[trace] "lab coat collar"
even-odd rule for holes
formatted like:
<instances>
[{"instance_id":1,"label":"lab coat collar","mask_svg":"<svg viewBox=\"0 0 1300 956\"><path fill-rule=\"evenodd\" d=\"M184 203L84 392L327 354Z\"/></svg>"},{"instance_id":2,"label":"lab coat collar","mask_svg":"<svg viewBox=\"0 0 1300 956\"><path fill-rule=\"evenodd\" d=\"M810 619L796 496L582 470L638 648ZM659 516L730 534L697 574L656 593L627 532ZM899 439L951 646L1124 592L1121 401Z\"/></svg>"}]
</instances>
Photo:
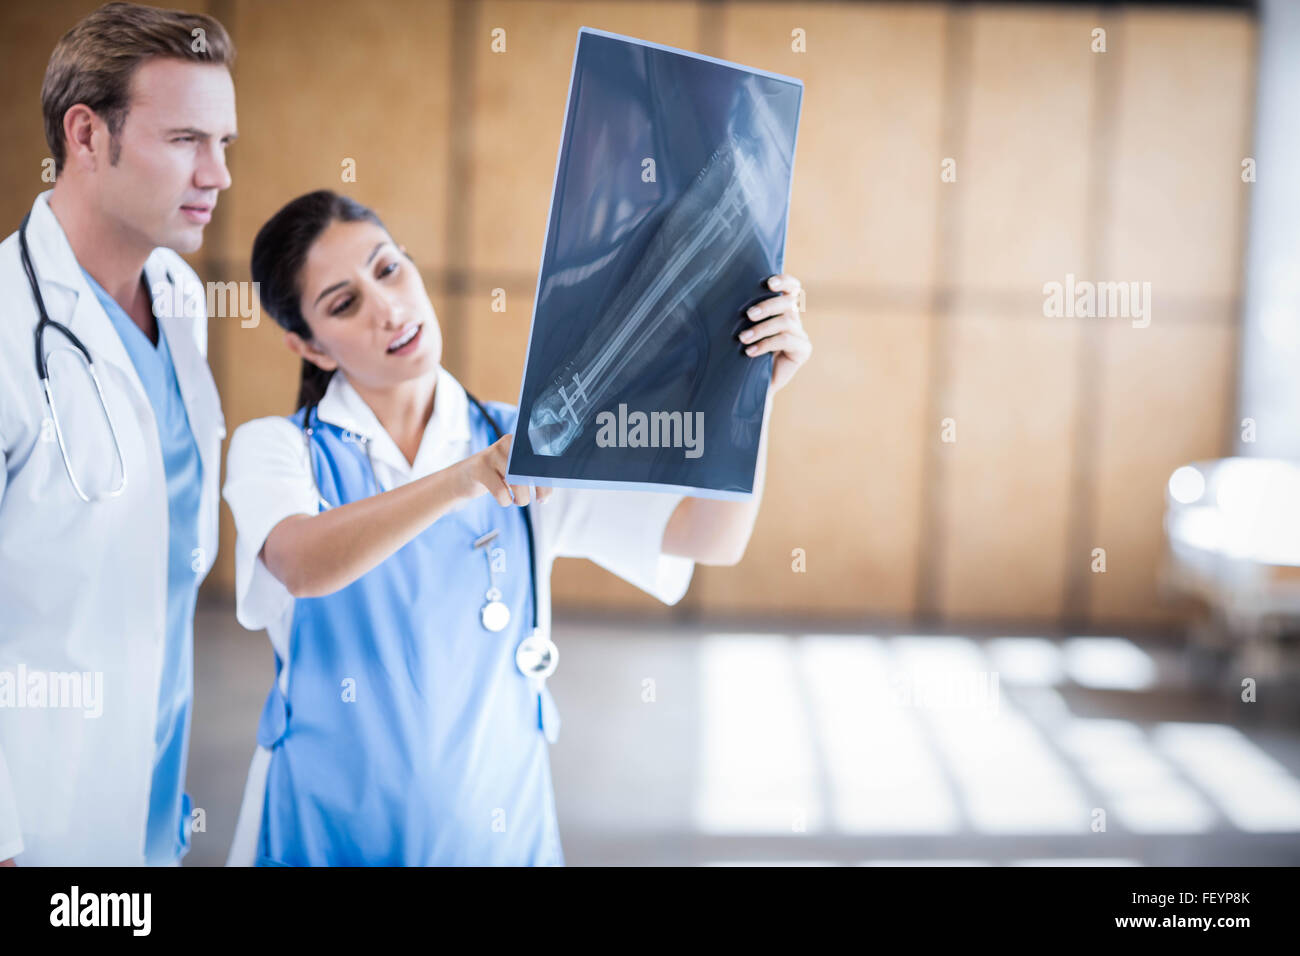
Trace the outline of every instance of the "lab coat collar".
<instances>
[{"instance_id":1,"label":"lab coat collar","mask_svg":"<svg viewBox=\"0 0 1300 956\"><path fill-rule=\"evenodd\" d=\"M44 287L50 285L56 285L80 295L91 292L62 227L49 205L49 198L52 194L52 189L38 195L32 207L27 228L27 238L37 275ZM51 318L57 319L51 310Z\"/></svg>"},{"instance_id":2,"label":"lab coat collar","mask_svg":"<svg viewBox=\"0 0 1300 956\"><path fill-rule=\"evenodd\" d=\"M120 368L143 395L143 388L135 368L118 334L89 285L61 225L49 205L50 189L36 197L28 222L27 237L35 269L50 318L68 326L83 342L96 360L103 359ZM173 292L161 294L161 282L173 287L175 277L168 267L162 248L153 251L146 262L144 271L151 297L169 310ZM202 306L201 297L186 299L187 307ZM51 348L58 334L50 334Z\"/></svg>"},{"instance_id":3,"label":"lab coat collar","mask_svg":"<svg viewBox=\"0 0 1300 956\"><path fill-rule=\"evenodd\" d=\"M426 426L414 464L408 462L392 438L380 423L372 410L339 369L333 375L317 408L317 416L320 420L369 439L373 458L383 461L407 479L414 475L422 475L436 469L434 465L444 459L449 446L460 446L469 443L471 438L468 416L468 400L463 386L444 368L440 366L437 375L433 413ZM457 453L465 449L456 447Z\"/></svg>"}]
</instances>

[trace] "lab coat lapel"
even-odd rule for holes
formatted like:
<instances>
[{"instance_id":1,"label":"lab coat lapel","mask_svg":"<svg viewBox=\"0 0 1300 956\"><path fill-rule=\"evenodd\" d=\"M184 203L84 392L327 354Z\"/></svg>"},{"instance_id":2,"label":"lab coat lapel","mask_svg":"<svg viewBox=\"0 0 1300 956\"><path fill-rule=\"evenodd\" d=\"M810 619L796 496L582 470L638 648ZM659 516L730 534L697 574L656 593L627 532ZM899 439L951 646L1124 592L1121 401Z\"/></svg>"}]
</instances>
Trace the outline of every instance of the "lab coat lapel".
<instances>
[{"instance_id":1,"label":"lab coat lapel","mask_svg":"<svg viewBox=\"0 0 1300 956\"><path fill-rule=\"evenodd\" d=\"M202 564L194 569L206 575L214 560L217 548L217 489L220 472L220 448L226 429L219 396L201 344L206 348L207 328L206 302L200 286L192 286L189 270L169 269L163 252L156 249L145 264L145 278L151 295L154 313L169 348L182 400L199 453L203 476L203 488L199 543Z\"/></svg>"},{"instance_id":2,"label":"lab coat lapel","mask_svg":"<svg viewBox=\"0 0 1300 956\"><path fill-rule=\"evenodd\" d=\"M206 335L205 301L194 290L181 288L177 277L169 272L159 252L155 252L146 263L145 276L154 304L154 314L167 341L192 432L196 436L205 474L215 474L219 467L218 448L204 439L214 433L224 438L225 428L218 395L206 359L199 349L195 328L201 326Z\"/></svg>"},{"instance_id":3,"label":"lab coat lapel","mask_svg":"<svg viewBox=\"0 0 1300 956\"><path fill-rule=\"evenodd\" d=\"M104 361L115 366L132 385L142 400L145 396L143 386L115 328L89 286L61 227L48 205L49 191L38 196L33 206L28 224L27 233L31 256L50 318L67 326L85 345L95 362ZM68 344L61 333L46 332L45 343L47 351Z\"/></svg>"}]
</instances>

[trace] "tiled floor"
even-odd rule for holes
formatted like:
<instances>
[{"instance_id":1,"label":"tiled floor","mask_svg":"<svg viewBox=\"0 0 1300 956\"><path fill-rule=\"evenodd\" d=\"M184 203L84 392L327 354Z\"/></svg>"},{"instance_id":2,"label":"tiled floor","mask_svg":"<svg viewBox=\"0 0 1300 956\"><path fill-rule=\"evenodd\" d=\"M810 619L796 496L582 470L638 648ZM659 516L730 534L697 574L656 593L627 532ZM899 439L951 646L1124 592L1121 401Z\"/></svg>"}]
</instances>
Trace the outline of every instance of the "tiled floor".
<instances>
[{"instance_id":1,"label":"tiled floor","mask_svg":"<svg viewBox=\"0 0 1300 956\"><path fill-rule=\"evenodd\" d=\"M897 864L1300 865L1300 727L1291 693L1263 685L1260 704L1238 701L1239 676L1224 671L1214 690L1189 686L1181 658L1165 646L1108 635L1068 638L823 633L789 627L773 634L572 620L555 626L562 660L551 686L565 724L551 758L568 864ZM256 725L273 666L266 636L241 630L229 609L208 607L199 614L195 714L189 781L195 805L205 809L207 831L195 834L186 865L220 865L229 846Z\"/></svg>"}]
</instances>

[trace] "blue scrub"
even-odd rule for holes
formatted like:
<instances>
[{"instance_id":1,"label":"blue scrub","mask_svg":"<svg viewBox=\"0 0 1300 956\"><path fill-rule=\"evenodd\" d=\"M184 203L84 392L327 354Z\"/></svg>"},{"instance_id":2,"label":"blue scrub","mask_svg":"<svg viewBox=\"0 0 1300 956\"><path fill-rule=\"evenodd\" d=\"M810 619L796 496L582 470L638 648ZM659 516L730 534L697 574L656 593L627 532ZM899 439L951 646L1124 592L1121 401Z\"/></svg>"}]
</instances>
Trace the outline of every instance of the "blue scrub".
<instances>
[{"instance_id":1,"label":"blue scrub","mask_svg":"<svg viewBox=\"0 0 1300 956\"><path fill-rule=\"evenodd\" d=\"M203 466L189 422L167 340L160 323L157 347L87 271L86 279L112 322L135 367L154 412L167 482L169 526L165 649L155 736L155 753L144 856L149 865L165 865L179 860L189 849L190 798L184 793L193 691L193 625L199 578L191 566L197 551Z\"/></svg>"},{"instance_id":2,"label":"blue scrub","mask_svg":"<svg viewBox=\"0 0 1300 956\"><path fill-rule=\"evenodd\" d=\"M259 723L258 742L271 751L257 858L258 865L563 865L551 780L547 736L559 723L548 689L540 694L515 667L515 649L531 632L532 602L525 517L519 508L503 508L485 494L434 523L396 553L347 587L325 597L295 599L287 662L277 659L277 676ZM312 452L321 496L333 507L378 493L363 446L337 426L313 420ZM505 549L505 569L494 577L512 614L506 629L495 633L482 627L480 612L490 583L489 563L474 541L493 528L501 533L492 546ZM493 440L483 416L471 406L472 450L485 449ZM514 428L515 409L498 403L485 403L501 430ZM287 695L281 693L278 676L288 664ZM301 428L303 411L290 418Z\"/></svg>"}]
</instances>

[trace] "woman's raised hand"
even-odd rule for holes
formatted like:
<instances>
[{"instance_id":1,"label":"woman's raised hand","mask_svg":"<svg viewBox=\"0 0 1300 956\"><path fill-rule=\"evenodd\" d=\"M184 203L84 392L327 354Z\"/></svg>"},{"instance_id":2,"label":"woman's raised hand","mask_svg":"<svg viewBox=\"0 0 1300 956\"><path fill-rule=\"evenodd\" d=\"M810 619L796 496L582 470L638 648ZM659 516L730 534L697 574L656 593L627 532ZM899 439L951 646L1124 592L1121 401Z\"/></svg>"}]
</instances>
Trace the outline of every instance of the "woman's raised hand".
<instances>
[{"instance_id":1,"label":"woman's raised hand","mask_svg":"<svg viewBox=\"0 0 1300 956\"><path fill-rule=\"evenodd\" d=\"M812 355L812 344L800 318L800 293L802 289L800 280L791 274L770 276L767 282L769 289L779 290L780 294L757 303L747 311L747 316L753 324L739 335L740 341L748 344L745 353L752 358L770 351L774 354L771 387L773 393L784 387Z\"/></svg>"}]
</instances>

